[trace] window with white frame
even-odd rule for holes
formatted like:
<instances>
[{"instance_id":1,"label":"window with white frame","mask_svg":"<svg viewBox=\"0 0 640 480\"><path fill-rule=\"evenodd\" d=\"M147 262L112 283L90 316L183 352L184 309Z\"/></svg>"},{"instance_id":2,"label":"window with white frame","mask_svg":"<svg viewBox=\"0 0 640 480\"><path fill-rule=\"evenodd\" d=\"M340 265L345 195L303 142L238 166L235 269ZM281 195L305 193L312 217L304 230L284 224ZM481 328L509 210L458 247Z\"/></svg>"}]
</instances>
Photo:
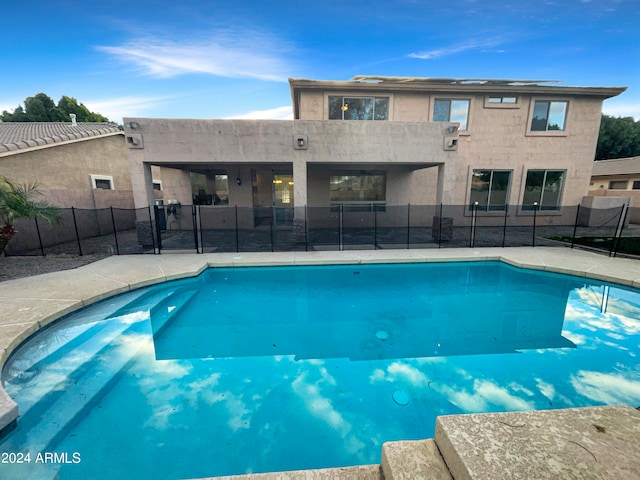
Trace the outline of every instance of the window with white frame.
<instances>
[{"instance_id":1,"label":"window with white frame","mask_svg":"<svg viewBox=\"0 0 640 480\"><path fill-rule=\"evenodd\" d=\"M504 211L509 200L509 196L511 177L511 170L506 170L474 169L472 173L470 196L470 207L485 211ZM477 208L475 206L477 201Z\"/></svg>"},{"instance_id":2,"label":"window with white frame","mask_svg":"<svg viewBox=\"0 0 640 480\"><path fill-rule=\"evenodd\" d=\"M162 191L162 181L158 180L152 180L153 190Z\"/></svg>"},{"instance_id":3,"label":"window with white frame","mask_svg":"<svg viewBox=\"0 0 640 480\"><path fill-rule=\"evenodd\" d=\"M530 130L533 132L558 131L564 131L565 127L568 102L563 101L536 100L534 104Z\"/></svg>"},{"instance_id":4,"label":"window with white frame","mask_svg":"<svg viewBox=\"0 0 640 480\"><path fill-rule=\"evenodd\" d=\"M114 182L112 176L98 175L90 175L91 182L92 188L97 189L114 190Z\"/></svg>"},{"instance_id":5,"label":"window with white frame","mask_svg":"<svg viewBox=\"0 0 640 480\"><path fill-rule=\"evenodd\" d=\"M542 210L555 210L559 209L566 173L564 170L527 170L525 189L523 197L523 210L531 210L535 209Z\"/></svg>"},{"instance_id":6,"label":"window with white frame","mask_svg":"<svg viewBox=\"0 0 640 480\"><path fill-rule=\"evenodd\" d=\"M359 97L337 96L329 96L329 120L388 120L389 97Z\"/></svg>"},{"instance_id":7,"label":"window with white frame","mask_svg":"<svg viewBox=\"0 0 640 480\"><path fill-rule=\"evenodd\" d=\"M456 122L460 124L459 130L466 131L468 125L469 107L470 101L467 99L436 99L434 103L433 118L433 122Z\"/></svg>"},{"instance_id":8,"label":"window with white frame","mask_svg":"<svg viewBox=\"0 0 640 480\"><path fill-rule=\"evenodd\" d=\"M509 96L491 96L487 98L487 103L492 104L516 104L517 102L517 97Z\"/></svg>"}]
</instances>

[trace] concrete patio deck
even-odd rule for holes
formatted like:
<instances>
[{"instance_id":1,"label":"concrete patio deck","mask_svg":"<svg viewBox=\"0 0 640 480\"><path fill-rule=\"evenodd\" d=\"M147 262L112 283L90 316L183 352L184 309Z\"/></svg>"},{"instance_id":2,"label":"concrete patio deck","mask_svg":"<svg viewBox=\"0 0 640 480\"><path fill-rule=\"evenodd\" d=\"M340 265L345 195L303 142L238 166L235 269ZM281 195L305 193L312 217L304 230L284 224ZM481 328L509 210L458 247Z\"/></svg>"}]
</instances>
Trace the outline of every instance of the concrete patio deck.
<instances>
[{"instance_id":1,"label":"concrete patio deck","mask_svg":"<svg viewBox=\"0 0 640 480\"><path fill-rule=\"evenodd\" d=\"M115 256L75 269L3 282L0 289L0 368L11 353L28 337L48 324L73 311L110 296L144 286L197 275L208 267L338 264L467 261L497 260L515 266L582 276L640 288L640 261L611 257L573 249L548 247L524 248L505 248L339 251L264 253L239 253ZM609 462L622 452L630 455L625 467L640 477L640 459L636 460L640 435L640 414L629 407L596 407L614 409L613 417L627 419L621 422L611 420L612 427L604 427L609 436L589 436L586 441L590 446L596 440L613 440L598 450L601 460ZM354 470L344 468L344 475L335 470L318 477L312 472L297 474L275 474L271 477L253 476L259 478L381 478L384 466L358 467ZM486 465L473 469L471 460L459 452L460 462L468 467L455 469L445 460L453 478L535 478L521 475L501 476L487 473ZM547 427L527 430L531 436L528 441L542 439L548 442L550 424L557 431L566 430L580 418L592 413L556 416ZM14 425L19 415L16 403L0 387L0 431ZM607 474L607 469L581 468L579 478L622 478L613 474L617 471L612 467ZM400 451L406 465L414 465L407 455L414 455L397 446L386 448L392 458ZM469 440L450 432L449 437L459 440L450 442L452 451L468 448L463 442ZM404 476L402 467L396 467L396 474L385 471L384 478L430 478L426 476ZM520 453L506 451L504 461L511 465ZM463 428L457 421L443 420L447 429ZM576 453L567 448L565 460L561 455L557 461L562 464ZM497 458L489 464L501 469L505 466ZM435 452L444 448L437 441L438 429L436 439L437 447L430 447ZM533 415L543 412L528 412L514 415ZM495 435L508 435L507 431L496 431ZM598 462L592 448L588 447L592 457ZM513 419L510 423L518 423L522 419ZM424 451L424 444L420 444L419 451ZM489 432L488 428L483 427L478 430ZM609 418L609 413L597 413ZM450 478L443 475L431 478Z\"/></svg>"}]
</instances>

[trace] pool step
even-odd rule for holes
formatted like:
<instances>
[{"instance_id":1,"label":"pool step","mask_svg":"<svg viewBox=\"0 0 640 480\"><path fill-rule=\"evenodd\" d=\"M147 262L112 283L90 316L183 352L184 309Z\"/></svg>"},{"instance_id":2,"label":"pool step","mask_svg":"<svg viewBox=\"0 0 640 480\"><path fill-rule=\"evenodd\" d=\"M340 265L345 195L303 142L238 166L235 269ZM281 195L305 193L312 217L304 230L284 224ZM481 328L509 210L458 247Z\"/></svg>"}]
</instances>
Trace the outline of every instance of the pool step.
<instances>
[{"instance_id":1,"label":"pool step","mask_svg":"<svg viewBox=\"0 0 640 480\"><path fill-rule=\"evenodd\" d=\"M87 364L95 358L103 350L123 334L127 330L131 328L130 324L115 323L115 321L98 323L83 331L70 342L75 344L73 350L69 351L62 345L50 354L52 362L39 361L24 371L21 375L27 378L34 375L38 375L38 386L46 386L50 388L50 393L41 398L41 402L51 401L51 397L58 397L66 388L66 384L77 381L84 375ZM20 401L19 410L21 418L27 416L31 408L37 403L35 399L26 398ZM13 385L17 384L16 380L12 380Z\"/></svg>"},{"instance_id":2,"label":"pool step","mask_svg":"<svg viewBox=\"0 0 640 480\"><path fill-rule=\"evenodd\" d=\"M138 349L134 348L119 349L116 355L110 356L108 360L101 363L102 371L91 370L85 367L91 361L92 355L71 373L67 372L65 377L69 379L64 385L64 389L53 394L45 396L40 402L30 406L25 413L21 412L21 417L18 421L26 424L21 434L17 435L11 442L21 445L29 445L29 450L38 452L55 451L55 446L59 439L68 433L67 429L75 424L85 413L85 409L89 408L90 404L103 395L116 381L128 362L137 354ZM115 336L132 331L138 331L142 334L148 327L141 322L136 324L128 325L119 333L117 331L112 332ZM108 350L114 350L116 346L110 343L94 354L99 357ZM144 348L145 344L141 343L139 348Z\"/></svg>"},{"instance_id":3,"label":"pool step","mask_svg":"<svg viewBox=\"0 0 640 480\"><path fill-rule=\"evenodd\" d=\"M182 288L171 291L162 301L159 302L150 309L150 317L153 336L159 335L162 331L171 321L175 319L182 309L188 305L198 292L198 288Z\"/></svg>"}]
</instances>

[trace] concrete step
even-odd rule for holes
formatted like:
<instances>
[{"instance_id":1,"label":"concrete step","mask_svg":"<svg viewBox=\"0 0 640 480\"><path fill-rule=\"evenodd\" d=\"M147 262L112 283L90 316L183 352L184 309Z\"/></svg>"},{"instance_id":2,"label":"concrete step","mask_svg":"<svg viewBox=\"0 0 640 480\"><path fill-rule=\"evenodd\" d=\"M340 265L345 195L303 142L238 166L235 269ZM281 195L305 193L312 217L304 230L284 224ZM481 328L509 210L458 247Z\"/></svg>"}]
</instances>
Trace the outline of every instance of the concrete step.
<instances>
[{"instance_id":1,"label":"concrete step","mask_svg":"<svg viewBox=\"0 0 640 480\"><path fill-rule=\"evenodd\" d=\"M400 441L384 443L382 449L382 468L384 480L408 480L412 479L431 480L453 480L435 442L433 439L415 441Z\"/></svg>"},{"instance_id":2,"label":"concrete step","mask_svg":"<svg viewBox=\"0 0 640 480\"><path fill-rule=\"evenodd\" d=\"M541 411L456 415L437 417L435 440L455 480L501 480L524 479L528 480L559 479L614 480L640 478L640 411L625 405L613 406L591 407Z\"/></svg>"}]
</instances>

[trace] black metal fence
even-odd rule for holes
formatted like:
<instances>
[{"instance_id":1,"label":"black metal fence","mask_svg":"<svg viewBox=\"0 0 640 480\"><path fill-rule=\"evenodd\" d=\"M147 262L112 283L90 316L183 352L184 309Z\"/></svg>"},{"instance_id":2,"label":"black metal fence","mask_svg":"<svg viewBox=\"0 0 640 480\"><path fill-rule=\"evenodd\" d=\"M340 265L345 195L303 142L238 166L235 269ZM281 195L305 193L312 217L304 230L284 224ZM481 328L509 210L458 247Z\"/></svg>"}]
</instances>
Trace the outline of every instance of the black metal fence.
<instances>
[{"instance_id":1,"label":"black metal fence","mask_svg":"<svg viewBox=\"0 0 640 480\"><path fill-rule=\"evenodd\" d=\"M612 255L623 253L640 255L635 249L640 236L640 226L628 225L627 221L634 209L626 206L606 209L594 209L581 206L569 206L554 210L540 210L535 206L508 206L501 210L492 210L473 205L339 205L297 208L169 205L135 209L61 209L61 221L54 226L38 220L23 220L15 223L17 233L5 250L6 255L89 254L158 254L166 251L199 253L218 252L340 250L357 249L541 246L559 246L591 248Z\"/></svg>"}]
</instances>

